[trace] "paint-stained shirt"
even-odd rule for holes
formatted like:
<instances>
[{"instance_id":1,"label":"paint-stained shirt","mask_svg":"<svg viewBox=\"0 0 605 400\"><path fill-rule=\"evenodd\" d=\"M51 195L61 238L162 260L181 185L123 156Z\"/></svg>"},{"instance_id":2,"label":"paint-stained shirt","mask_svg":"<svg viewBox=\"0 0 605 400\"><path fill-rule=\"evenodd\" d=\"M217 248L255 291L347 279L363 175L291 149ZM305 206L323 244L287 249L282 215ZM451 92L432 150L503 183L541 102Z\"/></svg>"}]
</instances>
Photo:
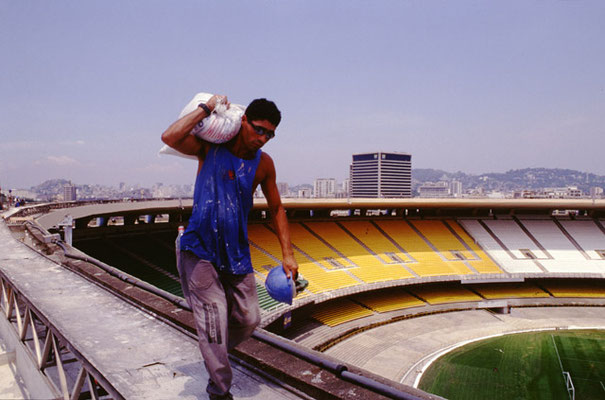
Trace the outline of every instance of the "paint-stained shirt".
<instances>
[{"instance_id":1,"label":"paint-stained shirt","mask_svg":"<svg viewBox=\"0 0 605 400\"><path fill-rule=\"evenodd\" d=\"M258 150L254 158L249 160L236 157L224 145L211 145L195 184L193 211L187 228L181 239L181 249L191 251L202 259L212 262L218 272L239 275L253 272L248 241L247 222L249 213L253 204L253 182L262 152Z\"/></svg>"}]
</instances>

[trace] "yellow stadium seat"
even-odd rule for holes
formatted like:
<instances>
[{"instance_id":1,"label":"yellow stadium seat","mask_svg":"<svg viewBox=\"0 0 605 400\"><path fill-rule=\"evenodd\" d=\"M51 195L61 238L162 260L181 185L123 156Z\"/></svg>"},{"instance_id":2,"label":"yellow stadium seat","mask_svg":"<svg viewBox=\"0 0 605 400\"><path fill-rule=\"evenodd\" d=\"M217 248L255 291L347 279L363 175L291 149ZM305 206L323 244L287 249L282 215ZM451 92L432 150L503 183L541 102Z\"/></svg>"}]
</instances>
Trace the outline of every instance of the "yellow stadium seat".
<instances>
[{"instance_id":1,"label":"yellow stadium seat","mask_svg":"<svg viewBox=\"0 0 605 400\"><path fill-rule=\"evenodd\" d=\"M409 268L414 270L420 276L432 276L447 275L470 274L473 272L460 261L445 261L403 220L387 220L383 221L377 221L377 225L403 248L413 258L418 262L407 264Z\"/></svg>"},{"instance_id":2,"label":"yellow stadium seat","mask_svg":"<svg viewBox=\"0 0 605 400\"><path fill-rule=\"evenodd\" d=\"M428 286L420 286L418 287L413 287L409 288L409 291L421 298L425 300L430 304L440 304L471 301L479 301L483 299L476 294L464 288L450 287L440 286L442 287Z\"/></svg>"},{"instance_id":3,"label":"yellow stadium seat","mask_svg":"<svg viewBox=\"0 0 605 400\"><path fill-rule=\"evenodd\" d=\"M471 288L487 299L519 298L541 298L550 297L550 295L539 288L529 283L521 282L519 283L495 283L471 285Z\"/></svg>"},{"instance_id":4,"label":"yellow stadium seat","mask_svg":"<svg viewBox=\"0 0 605 400\"><path fill-rule=\"evenodd\" d=\"M452 220L445 221L478 257L480 259L476 261L468 261L479 273L503 273L500 267L483 251L457 222Z\"/></svg>"},{"instance_id":5,"label":"yellow stadium seat","mask_svg":"<svg viewBox=\"0 0 605 400\"><path fill-rule=\"evenodd\" d=\"M541 285L555 297L592 297L605 298L605 287L593 282L588 282L584 283L580 282L550 282L544 283Z\"/></svg>"},{"instance_id":6,"label":"yellow stadium seat","mask_svg":"<svg viewBox=\"0 0 605 400\"><path fill-rule=\"evenodd\" d=\"M373 315L372 311L348 299L340 299L326 303L319 304L310 316L323 324L330 326L335 326L361 318Z\"/></svg>"},{"instance_id":7,"label":"yellow stadium seat","mask_svg":"<svg viewBox=\"0 0 605 400\"><path fill-rule=\"evenodd\" d=\"M400 288L376 292L366 292L354 296L354 300L377 312L381 313L425 305L426 303L411 295Z\"/></svg>"},{"instance_id":8,"label":"yellow stadium seat","mask_svg":"<svg viewBox=\"0 0 605 400\"><path fill-rule=\"evenodd\" d=\"M384 236L370 221L344 221L340 223L359 240L363 242L367 247L380 257L382 261L388 264L395 262L389 255L390 253L405 262L412 261L409 257Z\"/></svg>"},{"instance_id":9,"label":"yellow stadium seat","mask_svg":"<svg viewBox=\"0 0 605 400\"><path fill-rule=\"evenodd\" d=\"M307 290L313 293L317 293L363 284L343 270L338 270L328 271L321 267L294 248L294 255L299 267L299 271L309 282ZM269 254L274 258L280 260L282 259L281 248L278 239L274 233L263 224L250 224L248 227L249 241ZM258 256L255 260L253 257L253 263L255 270L262 269L263 261ZM254 264L257 260L261 265Z\"/></svg>"},{"instance_id":10,"label":"yellow stadium seat","mask_svg":"<svg viewBox=\"0 0 605 400\"><path fill-rule=\"evenodd\" d=\"M365 282L370 283L409 278L414 276L401 265L387 265L356 241L334 222L311 222L304 224L310 229L333 247L337 249L348 257L346 259L351 261L355 267L348 269L349 272Z\"/></svg>"}]
</instances>

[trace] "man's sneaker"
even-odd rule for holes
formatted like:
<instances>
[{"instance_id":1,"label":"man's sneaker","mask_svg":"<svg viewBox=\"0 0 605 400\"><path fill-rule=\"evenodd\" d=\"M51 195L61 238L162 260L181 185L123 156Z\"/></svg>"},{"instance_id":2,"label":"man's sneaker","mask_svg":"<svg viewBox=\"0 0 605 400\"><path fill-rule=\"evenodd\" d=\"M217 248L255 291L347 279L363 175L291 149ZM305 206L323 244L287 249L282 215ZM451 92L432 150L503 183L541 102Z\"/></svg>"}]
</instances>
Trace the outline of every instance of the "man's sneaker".
<instances>
[{"instance_id":1,"label":"man's sneaker","mask_svg":"<svg viewBox=\"0 0 605 400\"><path fill-rule=\"evenodd\" d=\"M208 380L208 384L206 388L206 392L208 393L209 397L209 399L214 400L232 400L233 398L232 394L228 391L224 394L217 394L212 392L215 391L220 391L220 390L214 382L209 378ZM205 366L206 366L206 362L204 361Z\"/></svg>"}]
</instances>

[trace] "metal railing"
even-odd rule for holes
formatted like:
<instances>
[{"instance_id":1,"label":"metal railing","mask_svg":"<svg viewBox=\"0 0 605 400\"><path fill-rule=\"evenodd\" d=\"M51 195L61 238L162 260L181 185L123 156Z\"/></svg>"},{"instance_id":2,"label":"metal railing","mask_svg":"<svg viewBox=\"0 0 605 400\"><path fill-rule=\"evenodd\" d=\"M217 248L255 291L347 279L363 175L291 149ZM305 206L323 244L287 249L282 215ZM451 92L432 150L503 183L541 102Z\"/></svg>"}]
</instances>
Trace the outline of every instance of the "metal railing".
<instances>
[{"instance_id":1,"label":"metal railing","mask_svg":"<svg viewBox=\"0 0 605 400\"><path fill-rule=\"evenodd\" d=\"M24 350L29 353L37 368L47 379L57 397L67 400L84 399L123 399L123 397L79 352L23 294L18 291L4 274L0 270L0 311L14 329Z\"/></svg>"}]
</instances>

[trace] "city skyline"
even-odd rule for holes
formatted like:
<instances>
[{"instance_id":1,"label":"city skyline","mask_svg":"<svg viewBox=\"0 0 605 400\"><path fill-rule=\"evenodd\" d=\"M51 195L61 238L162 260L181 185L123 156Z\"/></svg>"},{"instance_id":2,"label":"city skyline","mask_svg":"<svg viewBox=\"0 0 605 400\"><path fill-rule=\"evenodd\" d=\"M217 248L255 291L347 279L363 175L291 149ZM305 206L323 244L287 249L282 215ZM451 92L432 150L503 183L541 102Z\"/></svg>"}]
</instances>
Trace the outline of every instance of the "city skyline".
<instances>
[{"instance_id":1,"label":"city skyline","mask_svg":"<svg viewBox=\"0 0 605 400\"><path fill-rule=\"evenodd\" d=\"M432 169L416 169L411 180L412 197L456 197L525 198L574 198L581 197L602 198L605 186L605 175L601 176L572 170L534 168L532 169L511 170L504 173L469 175L459 172L453 173ZM65 198L65 187L77 188L78 200L113 199L175 198L193 196L193 183L176 184L157 182L150 186L143 186L139 183L121 182L116 186L74 182L64 179L51 179L29 188L0 188L0 194L6 196L12 193L13 197L22 199L44 201L60 200ZM293 185L287 182L276 182L282 197L325 198L359 197L349 191L352 186L348 179L339 182L334 178L323 178L315 178L313 183L309 182L297 185ZM377 195L381 198L399 197L397 192L395 196L388 194ZM262 197L262 191L258 187L254 197ZM363 197L375 197L371 195Z\"/></svg>"},{"instance_id":2,"label":"city skyline","mask_svg":"<svg viewBox=\"0 0 605 400\"><path fill-rule=\"evenodd\" d=\"M159 157L160 135L195 94L202 91L226 94L233 103L246 104L257 96L275 100L285 116L275 139L265 147L276 163L278 181L298 185L322 176L346 180L352 154L378 151L410 153L414 158L413 168L431 168L477 174L535 167L573 169L605 176L600 150L605 141L605 41L605 4L599 1L478 3L474 2L377 2L370 9L362 2L246 3L203 3L188 1L172 4L86 2L82 3L21 1L0 4L0 51L9 55L0 68L7 79L0 81L0 187L26 188L55 177L112 186L123 180L149 186L156 182L191 184L195 178L196 163L169 156Z\"/></svg>"}]
</instances>

